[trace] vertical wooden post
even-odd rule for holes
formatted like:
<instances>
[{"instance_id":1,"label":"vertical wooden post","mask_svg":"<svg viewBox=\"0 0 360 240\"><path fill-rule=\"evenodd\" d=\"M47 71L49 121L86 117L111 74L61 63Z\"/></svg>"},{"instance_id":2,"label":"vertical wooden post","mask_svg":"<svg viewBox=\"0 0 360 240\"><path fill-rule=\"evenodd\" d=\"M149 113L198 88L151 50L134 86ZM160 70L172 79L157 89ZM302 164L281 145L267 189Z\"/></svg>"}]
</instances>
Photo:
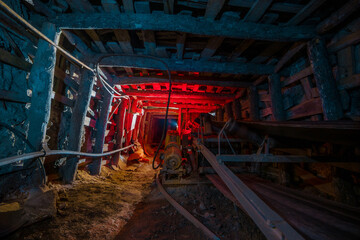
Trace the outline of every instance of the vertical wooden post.
<instances>
[{"instance_id":1,"label":"vertical wooden post","mask_svg":"<svg viewBox=\"0 0 360 240\"><path fill-rule=\"evenodd\" d=\"M235 120L241 120L241 104L239 99L235 99L232 104L232 108Z\"/></svg>"},{"instance_id":2,"label":"vertical wooden post","mask_svg":"<svg viewBox=\"0 0 360 240\"><path fill-rule=\"evenodd\" d=\"M249 112L250 116L250 120L254 121L258 121L260 119L259 114L259 98L258 93L256 87L257 86L250 86L248 89L248 95L250 104L249 108L250 110Z\"/></svg>"},{"instance_id":3,"label":"vertical wooden post","mask_svg":"<svg viewBox=\"0 0 360 240\"><path fill-rule=\"evenodd\" d=\"M283 100L281 91L281 87L280 76L277 74L272 74L269 78L269 90L271 98L272 109L272 113L275 120L279 121L283 121L286 120L286 117L284 109Z\"/></svg>"},{"instance_id":4,"label":"vertical wooden post","mask_svg":"<svg viewBox=\"0 0 360 240\"><path fill-rule=\"evenodd\" d=\"M102 100L100 114L99 118L97 119L96 126L96 136L94 149L94 153L102 153L103 151L104 142L105 138L105 134L107 127L108 119L111 107L112 99L113 101L113 97L103 86L102 91ZM101 163L102 159L101 157L99 158L94 158L91 164L89 164L88 168L91 175L96 175L100 174L101 168Z\"/></svg>"},{"instance_id":5,"label":"vertical wooden post","mask_svg":"<svg viewBox=\"0 0 360 240\"><path fill-rule=\"evenodd\" d=\"M224 120L227 121L232 118L233 118L232 105L231 103L227 103L226 105L225 103L225 113Z\"/></svg>"},{"instance_id":6,"label":"vertical wooden post","mask_svg":"<svg viewBox=\"0 0 360 240\"><path fill-rule=\"evenodd\" d=\"M330 63L328 57L326 46L323 40L317 38L313 40L308 42L308 54L311 65L313 70L314 76L319 93L322 103L323 111L325 120L337 120L343 118L343 112L340 97L332 71Z\"/></svg>"},{"instance_id":7,"label":"vertical wooden post","mask_svg":"<svg viewBox=\"0 0 360 240\"><path fill-rule=\"evenodd\" d=\"M124 129L125 119L125 113L128 99L123 99L120 101L122 101L119 107L119 111L116 117L116 143L115 148L121 148L122 146L122 142ZM114 165L116 165L117 166L119 162L121 153L119 152L114 155L113 161Z\"/></svg>"},{"instance_id":8,"label":"vertical wooden post","mask_svg":"<svg viewBox=\"0 0 360 240\"><path fill-rule=\"evenodd\" d=\"M29 120L28 141L39 151L42 147L42 143L45 138L46 130L50 115L51 107L51 97L53 85L54 74L56 59L56 48L40 38L38 45L38 50L37 50L34 63L31 69L29 81L32 87L31 106L29 110ZM57 43L59 39L59 34L56 30L55 25L45 22L42 27L42 32L50 39ZM27 149L28 152L32 150Z\"/></svg>"},{"instance_id":9,"label":"vertical wooden post","mask_svg":"<svg viewBox=\"0 0 360 240\"><path fill-rule=\"evenodd\" d=\"M180 107L179 109L178 112L179 110L178 117L178 130L180 136L181 134L182 128L181 130L182 126L182 110Z\"/></svg>"},{"instance_id":10,"label":"vertical wooden post","mask_svg":"<svg viewBox=\"0 0 360 240\"><path fill-rule=\"evenodd\" d=\"M217 109L216 112L216 120L219 122L223 122L224 118L224 112L222 107L221 107Z\"/></svg>"},{"instance_id":11,"label":"vertical wooden post","mask_svg":"<svg viewBox=\"0 0 360 240\"><path fill-rule=\"evenodd\" d=\"M82 69L81 74L81 79L77 98L73 110L70 122L69 139L68 150L79 151L81 150L81 140L84 133L84 123L87 111L88 110L91 97L92 90L95 78L95 75L91 72L85 69ZM71 183L74 179L76 174L78 163L78 158L68 158L65 165L60 168L60 174L64 183Z\"/></svg>"}]
</instances>

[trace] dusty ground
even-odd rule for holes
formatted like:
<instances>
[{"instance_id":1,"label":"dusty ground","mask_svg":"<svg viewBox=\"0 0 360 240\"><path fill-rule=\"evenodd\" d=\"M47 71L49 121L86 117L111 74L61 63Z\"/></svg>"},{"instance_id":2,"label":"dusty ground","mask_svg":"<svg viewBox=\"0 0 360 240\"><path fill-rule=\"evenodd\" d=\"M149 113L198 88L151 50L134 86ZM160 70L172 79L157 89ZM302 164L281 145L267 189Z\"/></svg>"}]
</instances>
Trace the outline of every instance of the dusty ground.
<instances>
[{"instance_id":1,"label":"dusty ground","mask_svg":"<svg viewBox=\"0 0 360 240\"><path fill-rule=\"evenodd\" d=\"M78 177L73 186L54 185L50 187L57 189L59 195L57 202L58 211L57 216L51 219L47 219L41 222L19 230L5 239L64 239L68 240L77 239L113 239L130 218L137 204L150 192L150 185L153 181L154 177L154 172L151 168L150 164L141 163L137 169L129 168L133 171L116 171L103 167L101 175L97 177L91 176L84 171L79 171Z\"/></svg>"},{"instance_id":2,"label":"dusty ground","mask_svg":"<svg viewBox=\"0 0 360 240\"><path fill-rule=\"evenodd\" d=\"M179 203L184 207L207 227L223 240L227 239L231 240L244 239L266 239L248 216L239 209L230 201L226 198L212 185L189 185L180 187L166 187L167 192ZM167 240L183 240L187 239L202 240L206 240L207 237L173 208L157 189L153 184L151 193L146 197L144 201L138 204L133 216L117 236L117 240L148 240L152 239Z\"/></svg>"}]
</instances>

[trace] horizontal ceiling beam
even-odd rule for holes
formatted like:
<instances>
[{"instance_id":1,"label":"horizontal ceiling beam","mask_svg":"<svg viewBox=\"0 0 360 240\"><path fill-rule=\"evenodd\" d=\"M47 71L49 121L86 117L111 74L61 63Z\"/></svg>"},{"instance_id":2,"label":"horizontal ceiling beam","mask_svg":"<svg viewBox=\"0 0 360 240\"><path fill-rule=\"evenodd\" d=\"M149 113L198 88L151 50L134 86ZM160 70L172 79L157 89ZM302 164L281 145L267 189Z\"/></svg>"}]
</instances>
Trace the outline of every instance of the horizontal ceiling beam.
<instances>
[{"instance_id":1,"label":"horizontal ceiling beam","mask_svg":"<svg viewBox=\"0 0 360 240\"><path fill-rule=\"evenodd\" d=\"M227 103L233 101L233 99L229 99L225 101L221 99L206 99L208 100L200 99L193 99L183 98L175 99L171 98L170 102L172 103L185 104L215 104L222 105ZM147 102L152 102L167 103L167 99L166 97L158 98L151 98L140 96L137 97L138 100L142 100L144 103Z\"/></svg>"},{"instance_id":2,"label":"horizontal ceiling beam","mask_svg":"<svg viewBox=\"0 0 360 240\"><path fill-rule=\"evenodd\" d=\"M296 41L305 39L309 39L315 36L315 29L311 26L283 26L230 20L214 21L209 22L209 20L202 18L197 18L185 15L174 15L155 13L157 14L143 14L121 13L100 13L84 14L74 13L72 14L62 14L53 19L52 22L61 29L116 29L139 30L166 31L174 31L211 36L218 36L231 38L248 39L275 41Z\"/></svg>"},{"instance_id":3,"label":"horizontal ceiling beam","mask_svg":"<svg viewBox=\"0 0 360 240\"><path fill-rule=\"evenodd\" d=\"M163 58L162 61L166 63L170 70L171 71L199 72L217 73L240 74L245 74L268 75L274 73L274 65L268 65L251 63L229 62L224 62L210 61L202 60L196 61L189 59L184 60L168 59ZM163 63L154 59L141 57L141 56L134 57L124 56L115 56L103 57L107 55L98 55L98 59L102 59L100 63L100 67L126 67L147 69L168 70Z\"/></svg>"},{"instance_id":4,"label":"horizontal ceiling beam","mask_svg":"<svg viewBox=\"0 0 360 240\"><path fill-rule=\"evenodd\" d=\"M176 91L172 91L171 94L171 99L181 99L185 98L190 99L195 99L208 100L215 99L219 100L222 99L224 100L231 99L235 98L235 94L222 94L210 93L188 92ZM136 90L126 90L125 94L129 96L140 96L150 98L164 98L168 97L168 91L148 90L140 90L142 91Z\"/></svg>"},{"instance_id":5,"label":"horizontal ceiling beam","mask_svg":"<svg viewBox=\"0 0 360 240\"><path fill-rule=\"evenodd\" d=\"M170 103L169 107L178 108L191 109L195 109L199 108L204 109L202 108L211 109L215 109L219 107L220 106L210 105L212 106L206 105L186 104L176 104ZM168 105L165 103L149 103L151 102L145 103L144 101L143 106L161 107L165 107Z\"/></svg>"},{"instance_id":6,"label":"horizontal ceiling beam","mask_svg":"<svg viewBox=\"0 0 360 240\"><path fill-rule=\"evenodd\" d=\"M245 88L250 86L252 84L249 82L234 81L230 81L214 78L192 77L181 77L172 76L172 83L181 84L205 85L209 86L230 87ZM170 83L167 77L160 78L158 77L115 77L113 83L120 85L137 85L144 84L165 83Z\"/></svg>"}]
</instances>

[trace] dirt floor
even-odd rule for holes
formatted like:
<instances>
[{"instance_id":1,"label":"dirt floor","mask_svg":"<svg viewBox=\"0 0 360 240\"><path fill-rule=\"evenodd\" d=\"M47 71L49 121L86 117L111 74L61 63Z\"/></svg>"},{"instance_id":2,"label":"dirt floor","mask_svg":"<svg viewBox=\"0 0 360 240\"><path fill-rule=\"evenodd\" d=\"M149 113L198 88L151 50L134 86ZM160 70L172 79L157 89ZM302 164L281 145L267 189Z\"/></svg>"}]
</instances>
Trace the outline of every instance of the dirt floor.
<instances>
[{"instance_id":1,"label":"dirt floor","mask_svg":"<svg viewBox=\"0 0 360 240\"><path fill-rule=\"evenodd\" d=\"M157 189L154 179L155 172L149 163L137 163L126 170L103 168L100 176L90 176L86 171L79 171L77 179L73 185L63 185L51 184L50 188L55 189L58 195L56 202L57 213L54 217L21 229L4 239L53 239L57 240L88 239L167 239L183 239L206 240L206 236L173 208ZM165 187L167 192L177 201L199 220L218 236L222 239L265 239L251 219L220 193L211 183L207 184Z\"/></svg>"}]
</instances>

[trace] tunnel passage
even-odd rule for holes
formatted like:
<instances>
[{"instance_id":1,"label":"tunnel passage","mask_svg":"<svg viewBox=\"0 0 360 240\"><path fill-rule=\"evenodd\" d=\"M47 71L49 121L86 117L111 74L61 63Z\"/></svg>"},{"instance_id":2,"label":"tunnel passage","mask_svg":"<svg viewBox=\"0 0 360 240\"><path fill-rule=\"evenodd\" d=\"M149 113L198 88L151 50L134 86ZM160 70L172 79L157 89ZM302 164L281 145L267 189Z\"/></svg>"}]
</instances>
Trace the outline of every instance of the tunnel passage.
<instances>
[{"instance_id":1,"label":"tunnel passage","mask_svg":"<svg viewBox=\"0 0 360 240\"><path fill-rule=\"evenodd\" d=\"M14 239L58 236L63 239L80 238L94 239L131 237L138 230L139 238L168 239L174 238L223 239L322 239L359 239L360 159L360 101L359 76L360 72L359 1L265 0L194 1L86 0L19 1L1 0L0 5L0 209L0 236ZM160 217L147 226L159 211ZM154 181L159 188L152 188Z\"/></svg>"}]
</instances>

